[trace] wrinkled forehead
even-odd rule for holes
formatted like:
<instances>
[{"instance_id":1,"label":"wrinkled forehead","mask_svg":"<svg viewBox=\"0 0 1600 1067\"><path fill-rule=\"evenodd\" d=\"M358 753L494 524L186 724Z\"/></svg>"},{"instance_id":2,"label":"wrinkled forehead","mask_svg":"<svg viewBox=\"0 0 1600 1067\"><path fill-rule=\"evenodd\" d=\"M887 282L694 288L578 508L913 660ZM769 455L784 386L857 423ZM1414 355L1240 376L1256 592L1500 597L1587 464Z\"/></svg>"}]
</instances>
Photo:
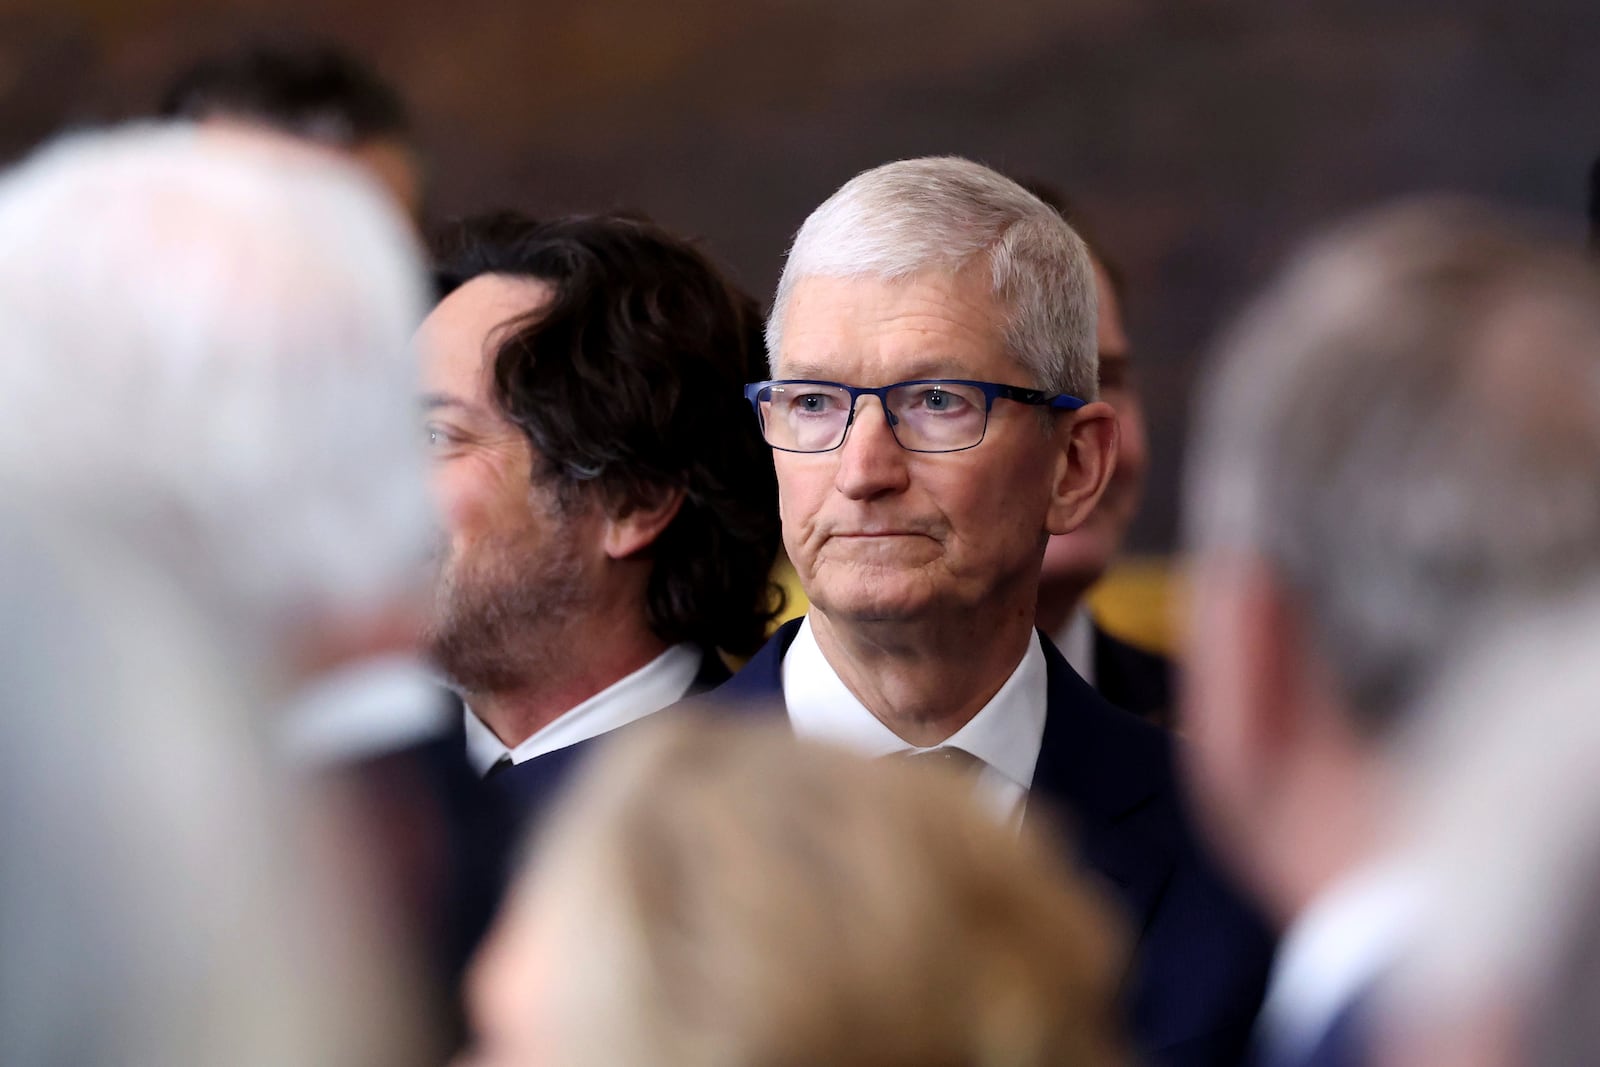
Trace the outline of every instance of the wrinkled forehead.
<instances>
[{"instance_id":1,"label":"wrinkled forehead","mask_svg":"<svg viewBox=\"0 0 1600 1067\"><path fill-rule=\"evenodd\" d=\"M778 349L771 354L775 377L835 380L857 385L874 385L915 378L939 377L1011 380L1018 371L1006 348L1004 310L991 292L988 273L969 270L957 272L931 270L900 278L811 276L797 280L784 310Z\"/></svg>"}]
</instances>

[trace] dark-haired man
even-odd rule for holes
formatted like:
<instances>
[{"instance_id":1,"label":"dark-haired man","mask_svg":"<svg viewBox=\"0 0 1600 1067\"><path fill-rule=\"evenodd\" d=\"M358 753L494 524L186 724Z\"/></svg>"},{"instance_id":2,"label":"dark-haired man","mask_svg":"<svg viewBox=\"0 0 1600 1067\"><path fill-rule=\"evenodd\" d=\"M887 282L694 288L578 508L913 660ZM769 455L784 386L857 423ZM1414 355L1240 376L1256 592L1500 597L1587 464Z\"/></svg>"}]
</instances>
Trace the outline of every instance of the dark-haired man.
<instances>
[{"instance_id":1,"label":"dark-haired man","mask_svg":"<svg viewBox=\"0 0 1600 1067\"><path fill-rule=\"evenodd\" d=\"M386 187L411 219L422 220L425 177L402 96L362 61L335 46L323 44L291 45L279 44L208 57L179 74L167 88L158 107L161 117L268 129L348 157Z\"/></svg>"},{"instance_id":2,"label":"dark-haired man","mask_svg":"<svg viewBox=\"0 0 1600 1067\"><path fill-rule=\"evenodd\" d=\"M463 699L468 761L523 812L537 811L590 741L727 677L716 649L746 655L761 644L772 608L767 577L778 543L775 479L767 451L740 398L740 387L764 356L759 311L695 248L646 222L616 217L576 218L544 223L499 215L462 226L439 274L446 295L421 328L427 427L448 541L442 553L430 642L435 660Z\"/></svg>"}]
</instances>

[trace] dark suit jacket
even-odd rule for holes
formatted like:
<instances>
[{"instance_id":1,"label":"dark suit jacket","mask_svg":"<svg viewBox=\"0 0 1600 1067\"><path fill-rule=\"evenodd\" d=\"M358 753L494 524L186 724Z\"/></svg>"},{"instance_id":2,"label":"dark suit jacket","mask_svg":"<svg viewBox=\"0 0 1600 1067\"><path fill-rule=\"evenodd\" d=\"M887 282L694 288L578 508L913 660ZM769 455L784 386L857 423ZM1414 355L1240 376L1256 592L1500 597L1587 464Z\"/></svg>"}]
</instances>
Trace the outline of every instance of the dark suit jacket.
<instances>
[{"instance_id":1,"label":"dark suit jacket","mask_svg":"<svg viewBox=\"0 0 1600 1067\"><path fill-rule=\"evenodd\" d=\"M1052 644L1041 636L1048 667L1048 712L1025 819L1034 820L1049 811L1066 830L1078 864L1106 880L1138 942L1126 992L1130 1031L1151 1067L1231 1067L1241 1061L1263 993L1274 943L1264 923L1221 879L1202 852L1189 824L1174 776L1172 740L1163 732L1111 706L1071 668ZM801 623L787 623L737 675L698 703L769 714L782 707L781 662Z\"/></svg>"},{"instance_id":2,"label":"dark suit jacket","mask_svg":"<svg viewBox=\"0 0 1600 1067\"><path fill-rule=\"evenodd\" d=\"M1119 639L1106 631L1097 622L1092 625L1095 687L1108 702L1155 725L1171 728L1172 724L1173 696L1172 663L1164 657Z\"/></svg>"},{"instance_id":3,"label":"dark suit jacket","mask_svg":"<svg viewBox=\"0 0 1600 1067\"><path fill-rule=\"evenodd\" d=\"M436 851L443 866L442 904L430 918L437 926L428 936L442 960L441 967L452 988L490 924L527 837L547 814L578 767L595 752L606 735L560 749L507 769L482 782L467 762L463 704L457 695L442 690L440 698L449 702L449 713L444 733L385 757L386 762L403 768L411 790L426 797L431 832L439 842ZM701 667L686 696L704 693L732 676L714 650L703 654Z\"/></svg>"}]
</instances>

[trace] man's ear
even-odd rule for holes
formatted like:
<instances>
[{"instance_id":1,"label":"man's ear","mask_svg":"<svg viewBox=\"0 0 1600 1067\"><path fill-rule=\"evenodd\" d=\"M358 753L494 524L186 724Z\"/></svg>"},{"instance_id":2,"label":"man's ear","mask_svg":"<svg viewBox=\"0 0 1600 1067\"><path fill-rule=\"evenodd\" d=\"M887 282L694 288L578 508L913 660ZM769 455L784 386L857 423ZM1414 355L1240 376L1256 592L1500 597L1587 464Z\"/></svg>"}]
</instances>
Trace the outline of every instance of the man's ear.
<instances>
[{"instance_id":1,"label":"man's ear","mask_svg":"<svg viewBox=\"0 0 1600 1067\"><path fill-rule=\"evenodd\" d=\"M628 558L648 548L679 512L685 497L684 490L680 487L658 489L650 500L636 503L623 513L606 515L602 532L602 548L610 559Z\"/></svg>"},{"instance_id":2,"label":"man's ear","mask_svg":"<svg viewBox=\"0 0 1600 1067\"><path fill-rule=\"evenodd\" d=\"M1105 490L1114 468L1118 442L1118 428L1114 410L1106 403L1097 401L1086 405L1067 416L1058 418L1058 426L1051 432L1060 449L1056 459L1047 527L1052 535L1069 533L1084 522Z\"/></svg>"}]
</instances>

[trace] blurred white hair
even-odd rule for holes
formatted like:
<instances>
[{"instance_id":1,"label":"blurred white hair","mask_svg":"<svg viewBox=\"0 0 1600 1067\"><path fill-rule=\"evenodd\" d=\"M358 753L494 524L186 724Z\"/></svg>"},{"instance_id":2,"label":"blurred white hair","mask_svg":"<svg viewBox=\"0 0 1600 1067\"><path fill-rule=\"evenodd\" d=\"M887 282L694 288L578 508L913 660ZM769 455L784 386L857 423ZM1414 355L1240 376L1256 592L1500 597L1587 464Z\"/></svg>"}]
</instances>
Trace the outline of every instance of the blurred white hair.
<instances>
[{"instance_id":1,"label":"blurred white hair","mask_svg":"<svg viewBox=\"0 0 1600 1067\"><path fill-rule=\"evenodd\" d=\"M1396 812L1399 852L1415 866L1432 901L1413 933L1415 939L1391 983L1389 1010L1397 1027L1431 1034L1473 1033L1476 1020L1512 1009L1517 1039L1528 1042L1514 1062L1533 1064L1595 1063L1600 1055L1600 1024L1593 1012L1600 983L1600 738L1600 586L1589 585L1552 602L1509 608L1464 648L1423 705L1404 741L1412 767L1407 805Z\"/></svg>"},{"instance_id":2,"label":"blurred white hair","mask_svg":"<svg viewBox=\"0 0 1600 1067\"><path fill-rule=\"evenodd\" d=\"M8 350L0 375L0 477L98 515L134 536L163 545L224 608L270 625L328 607L357 610L391 594L427 550L429 521L415 421L415 371L407 343L426 306L421 259L405 224L381 192L344 163L261 135L208 133L192 127L139 126L65 136L0 178L0 331Z\"/></svg>"},{"instance_id":3,"label":"blurred white hair","mask_svg":"<svg viewBox=\"0 0 1600 1067\"><path fill-rule=\"evenodd\" d=\"M767 329L768 353L776 375L787 309L796 283L807 277L906 279L929 270L955 274L986 256L992 295L1005 314L1004 335L1010 354L1035 381L1023 384L1093 400L1098 394L1096 333L1097 295L1093 265L1084 243L1056 211L997 171L957 157L930 157L889 163L856 175L811 213L798 232L781 275Z\"/></svg>"},{"instance_id":4,"label":"blurred white hair","mask_svg":"<svg viewBox=\"0 0 1600 1067\"><path fill-rule=\"evenodd\" d=\"M1201 553L1248 552L1267 560L1290 590L1365 729L1380 733L1425 686L1463 633L1499 601L1567 587L1600 568L1600 285L1580 254L1542 242L1483 206L1441 199L1402 205L1357 220L1307 247L1225 338L1198 402L1185 489L1189 545Z\"/></svg>"},{"instance_id":5,"label":"blurred white hair","mask_svg":"<svg viewBox=\"0 0 1600 1067\"><path fill-rule=\"evenodd\" d=\"M10 491L0 503L0 857L0 1062L12 1067L208 1067L420 1062L405 1051L421 1043L404 958L376 928L373 896L348 848L329 848L326 805L297 813L259 741L260 720L232 662L218 647L215 621L125 541L32 507L21 508Z\"/></svg>"}]
</instances>

